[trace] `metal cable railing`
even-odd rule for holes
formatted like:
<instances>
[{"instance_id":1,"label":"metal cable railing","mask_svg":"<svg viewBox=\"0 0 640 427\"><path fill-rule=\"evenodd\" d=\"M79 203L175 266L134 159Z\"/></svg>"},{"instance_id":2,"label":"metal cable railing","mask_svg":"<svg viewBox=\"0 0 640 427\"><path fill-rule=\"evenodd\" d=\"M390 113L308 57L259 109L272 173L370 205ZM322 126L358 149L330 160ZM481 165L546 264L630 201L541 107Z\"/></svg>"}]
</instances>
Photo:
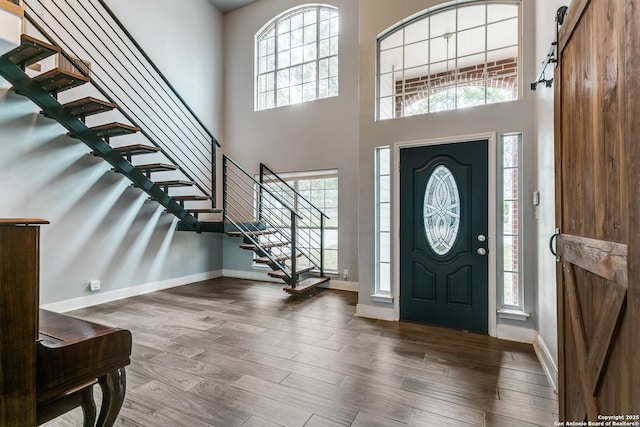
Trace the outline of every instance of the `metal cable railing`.
<instances>
[{"instance_id":1,"label":"metal cable railing","mask_svg":"<svg viewBox=\"0 0 640 427\"><path fill-rule=\"evenodd\" d=\"M103 1L99 0L64 0L53 2L38 0L25 0L25 14L32 25L53 43L59 45L67 54L67 60L75 64L77 69L82 72L82 64L78 64L78 58L91 62L91 81L100 93L110 101L118 105L118 109L131 124L140 128L143 135L154 145L160 148L162 153L170 162L179 166L181 172L187 179L196 183L196 187L205 195L211 197L215 206L216 146L220 146L215 138Z\"/></svg>"},{"instance_id":2,"label":"metal cable railing","mask_svg":"<svg viewBox=\"0 0 640 427\"><path fill-rule=\"evenodd\" d=\"M254 246L254 251L260 255L268 258L270 264L284 273L290 285L294 288L297 281L297 257L301 254L296 245L297 222L302 218L289 204L268 188L263 185L228 156L223 155L223 207L225 219L243 234L244 238Z\"/></svg>"},{"instance_id":3,"label":"metal cable railing","mask_svg":"<svg viewBox=\"0 0 640 427\"><path fill-rule=\"evenodd\" d=\"M287 182L261 162L260 167L260 183L271 191L279 195L282 199L296 210L300 216L297 228L297 248L304 254L304 258L310 262L320 272L320 276L324 276L324 237L325 219L330 219L322 210L317 207L295 189Z\"/></svg>"}]
</instances>

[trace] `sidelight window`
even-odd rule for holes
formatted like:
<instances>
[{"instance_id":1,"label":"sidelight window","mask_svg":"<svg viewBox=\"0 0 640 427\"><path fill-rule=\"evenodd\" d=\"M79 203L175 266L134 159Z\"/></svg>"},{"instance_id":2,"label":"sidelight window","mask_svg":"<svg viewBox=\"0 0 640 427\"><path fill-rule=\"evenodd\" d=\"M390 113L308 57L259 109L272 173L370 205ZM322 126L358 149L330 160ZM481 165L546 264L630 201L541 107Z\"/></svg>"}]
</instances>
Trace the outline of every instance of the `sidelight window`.
<instances>
[{"instance_id":1,"label":"sidelight window","mask_svg":"<svg viewBox=\"0 0 640 427\"><path fill-rule=\"evenodd\" d=\"M523 306L523 291L521 263L522 255L521 199L521 176L520 169L522 134L502 134L502 169L503 173L502 186L503 190L502 205L502 238L503 242L502 261L502 302L503 308L521 310Z\"/></svg>"}]
</instances>

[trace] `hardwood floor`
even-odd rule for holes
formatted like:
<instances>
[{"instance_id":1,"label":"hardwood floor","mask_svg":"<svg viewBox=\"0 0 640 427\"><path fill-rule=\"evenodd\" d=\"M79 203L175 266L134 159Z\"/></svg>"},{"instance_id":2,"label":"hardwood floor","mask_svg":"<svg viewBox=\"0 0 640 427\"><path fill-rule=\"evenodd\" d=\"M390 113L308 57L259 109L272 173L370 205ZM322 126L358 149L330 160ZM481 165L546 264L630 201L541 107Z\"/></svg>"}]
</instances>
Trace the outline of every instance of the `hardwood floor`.
<instances>
[{"instance_id":1,"label":"hardwood floor","mask_svg":"<svg viewBox=\"0 0 640 427\"><path fill-rule=\"evenodd\" d=\"M355 317L356 293L324 290L312 298L291 296L283 292L282 285L221 278L96 306L68 313L76 317L131 330L134 339L132 363L127 369L127 396L116 426L232 426L255 427L284 426L326 427L351 425L368 427L407 426L552 426L557 417L557 400L530 345L502 341L485 336L404 322L383 322ZM82 425L81 411L77 410L45 425L64 427ZM96 386L96 399L99 406L100 390Z\"/></svg>"}]
</instances>

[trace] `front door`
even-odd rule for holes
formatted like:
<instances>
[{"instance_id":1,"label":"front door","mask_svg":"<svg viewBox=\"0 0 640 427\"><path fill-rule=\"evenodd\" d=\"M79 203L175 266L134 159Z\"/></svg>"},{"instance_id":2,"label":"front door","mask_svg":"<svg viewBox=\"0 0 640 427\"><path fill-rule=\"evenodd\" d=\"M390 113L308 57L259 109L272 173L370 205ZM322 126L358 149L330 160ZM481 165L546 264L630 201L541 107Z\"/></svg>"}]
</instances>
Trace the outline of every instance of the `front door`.
<instances>
[{"instance_id":1,"label":"front door","mask_svg":"<svg viewBox=\"0 0 640 427\"><path fill-rule=\"evenodd\" d=\"M486 333L488 329L488 154L488 140L416 147L400 149L400 319Z\"/></svg>"}]
</instances>

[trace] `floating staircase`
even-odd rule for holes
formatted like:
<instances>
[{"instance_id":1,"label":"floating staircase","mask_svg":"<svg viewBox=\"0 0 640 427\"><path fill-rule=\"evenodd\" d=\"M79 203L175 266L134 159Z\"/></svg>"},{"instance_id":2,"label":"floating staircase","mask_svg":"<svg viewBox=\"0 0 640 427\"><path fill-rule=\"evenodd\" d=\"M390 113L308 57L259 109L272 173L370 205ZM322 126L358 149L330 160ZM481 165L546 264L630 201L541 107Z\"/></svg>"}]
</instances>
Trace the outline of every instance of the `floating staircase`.
<instances>
[{"instance_id":1,"label":"floating staircase","mask_svg":"<svg viewBox=\"0 0 640 427\"><path fill-rule=\"evenodd\" d=\"M137 144L114 147L110 145L110 139L138 133L141 129L136 125L117 122L111 122L89 127L85 122L87 117L115 110L119 107L113 102L92 97L87 97L62 104L58 100L59 94L90 82L90 76L56 67L32 77L26 73L25 69L51 56L62 54L60 47L39 40L29 35L21 35L21 45L0 57L0 75L12 84L12 90L28 98L41 108L44 116L55 120L68 130L69 136L80 140L92 149L94 155L101 157L113 166L113 171L123 174L137 187L144 191L154 200L164 206L166 210L180 219L179 229L189 229L197 232L208 231L221 231L221 225L204 227L197 215L203 213L222 213L219 209L205 209L189 210L185 208L185 202L196 201L210 201L212 196L199 194L191 195L170 195L170 188L195 186L195 182L189 179L164 180L152 181L152 173L168 171L177 171L181 168L175 164L159 163L133 164L133 158L144 154L162 153L162 149L154 145Z\"/></svg>"},{"instance_id":2,"label":"floating staircase","mask_svg":"<svg viewBox=\"0 0 640 427\"><path fill-rule=\"evenodd\" d=\"M157 141L132 119L91 77L91 73L85 63L80 64L58 46L23 34L20 46L0 56L0 75L13 85L12 90L28 98L41 109L41 114L60 123L72 138L78 139L91 148L93 154L110 163L114 172L120 173L179 219L178 231L215 232L228 231L229 236L242 239L240 247L255 254L254 263L270 267L269 276L286 282L284 290L291 294L307 293L330 279L324 275L323 244L323 226L326 215L308 202L267 167L261 164L259 180L250 175L227 156L223 156L223 209L188 206L193 202L209 202L215 206L215 149L219 144L204 127L203 132L211 137L211 170L212 178L210 194L173 160ZM62 104L59 99L59 94L89 83L107 99L86 96ZM86 118L114 111L122 114L129 123L114 121L89 126ZM41 62L54 55L62 55L64 59L55 62L72 64L72 70L54 67L37 75L32 74L47 65ZM112 140L139 133L147 138L149 143L111 145ZM156 161L148 163L133 161L144 155L163 156L170 162ZM172 194L173 188L198 188L203 194ZM184 175L180 178L156 179L156 173L167 171ZM225 221L202 221L200 216L221 213ZM66 98L71 98L74 92L68 92ZM196 117L197 124L204 126Z\"/></svg>"},{"instance_id":3,"label":"floating staircase","mask_svg":"<svg viewBox=\"0 0 640 427\"><path fill-rule=\"evenodd\" d=\"M239 248L251 251L255 254L254 263L268 266L271 270L267 275L284 281L287 285L282 289L291 294L308 293L330 279L324 275L322 225L326 216L265 166L261 165L260 181L256 179L229 157L225 155L223 159L223 198L225 223L232 227L226 232L230 236L244 239ZM315 236L310 230L309 224L320 224L319 236ZM299 206L297 211L292 206Z\"/></svg>"}]
</instances>

